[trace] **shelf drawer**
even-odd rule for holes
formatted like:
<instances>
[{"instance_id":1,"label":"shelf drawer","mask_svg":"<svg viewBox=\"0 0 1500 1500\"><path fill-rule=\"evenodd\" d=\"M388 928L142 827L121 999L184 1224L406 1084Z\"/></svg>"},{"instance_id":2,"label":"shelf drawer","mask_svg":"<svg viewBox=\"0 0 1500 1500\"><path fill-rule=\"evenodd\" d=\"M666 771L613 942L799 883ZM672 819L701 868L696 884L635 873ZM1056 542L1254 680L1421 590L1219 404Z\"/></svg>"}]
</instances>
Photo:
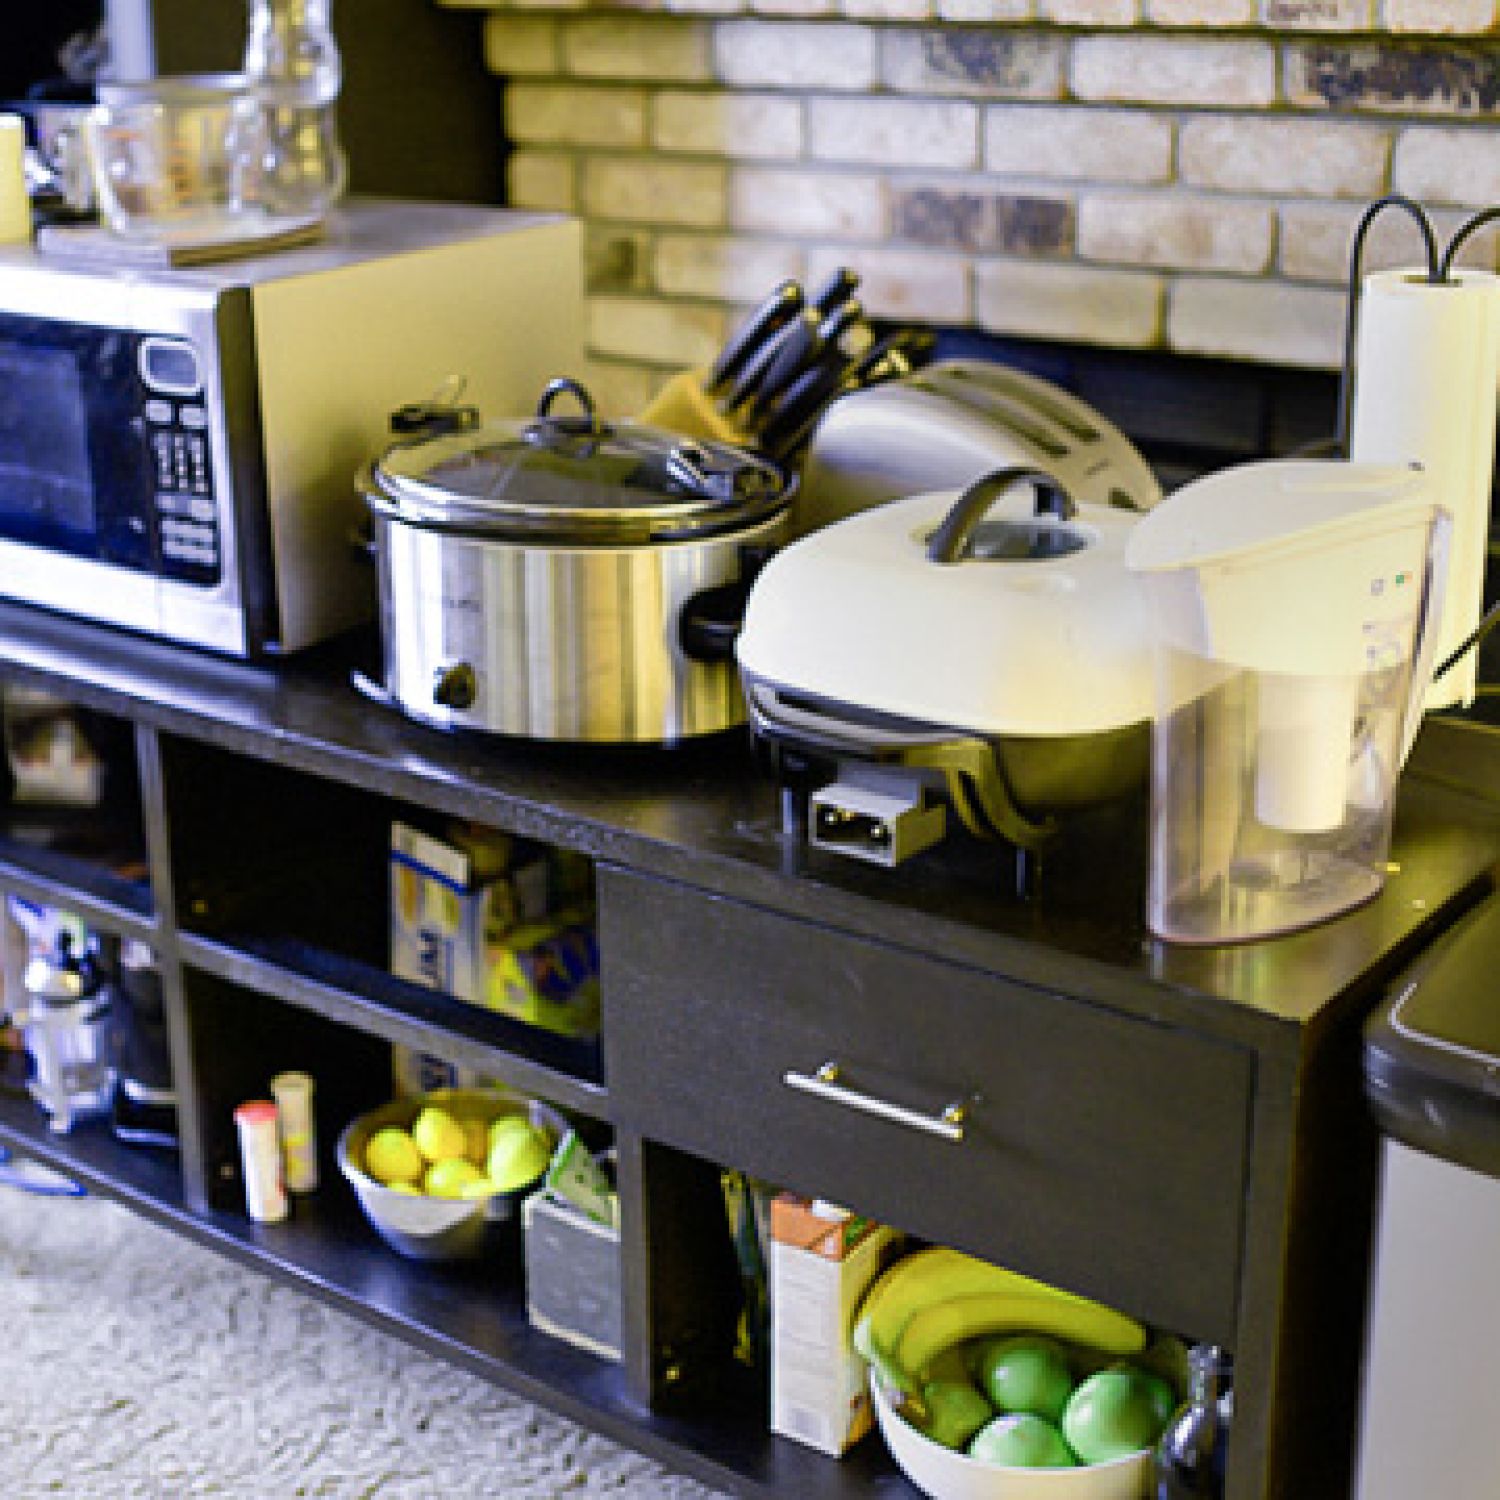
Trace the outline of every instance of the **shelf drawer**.
<instances>
[{"instance_id":1,"label":"shelf drawer","mask_svg":"<svg viewBox=\"0 0 1500 1500\"><path fill-rule=\"evenodd\" d=\"M601 871L602 950L605 954L606 1068L618 1120L651 1137L791 1188L840 1201L926 1238L959 1245L1113 1303L1164 1329L1234 1345L1253 1071L1251 1055L1225 1044L998 977L619 870ZM958 1132L943 1115L955 1105L964 1111ZM829 1083L816 1076L829 1063L838 1069Z\"/></svg>"}]
</instances>

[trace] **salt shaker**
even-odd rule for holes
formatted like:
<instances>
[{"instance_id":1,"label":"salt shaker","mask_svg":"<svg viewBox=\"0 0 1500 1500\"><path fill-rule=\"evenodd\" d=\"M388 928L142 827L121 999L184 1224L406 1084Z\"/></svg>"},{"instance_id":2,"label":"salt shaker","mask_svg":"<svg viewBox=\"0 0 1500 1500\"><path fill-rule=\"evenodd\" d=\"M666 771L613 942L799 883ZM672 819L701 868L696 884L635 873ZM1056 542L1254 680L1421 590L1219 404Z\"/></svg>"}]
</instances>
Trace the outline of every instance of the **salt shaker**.
<instances>
[{"instance_id":1,"label":"salt shaker","mask_svg":"<svg viewBox=\"0 0 1500 1500\"><path fill-rule=\"evenodd\" d=\"M299 1071L284 1071L272 1078L270 1085L278 1110L281 1154L286 1188L291 1193L302 1194L314 1192L318 1185L316 1132L312 1104L314 1081L308 1073Z\"/></svg>"},{"instance_id":2,"label":"salt shaker","mask_svg":"<svg viewBox=\"0 0 1500 1500\"><path fill-rule=\"evenodd\" d=\"M238 1106L234 1113L239 1139L247 1209L250 1218L260 1223L275 1223L287 1218L288 1202L283 1181L277 1107L272 1100L250 1100Z\"/></svg>"}]
</instances>

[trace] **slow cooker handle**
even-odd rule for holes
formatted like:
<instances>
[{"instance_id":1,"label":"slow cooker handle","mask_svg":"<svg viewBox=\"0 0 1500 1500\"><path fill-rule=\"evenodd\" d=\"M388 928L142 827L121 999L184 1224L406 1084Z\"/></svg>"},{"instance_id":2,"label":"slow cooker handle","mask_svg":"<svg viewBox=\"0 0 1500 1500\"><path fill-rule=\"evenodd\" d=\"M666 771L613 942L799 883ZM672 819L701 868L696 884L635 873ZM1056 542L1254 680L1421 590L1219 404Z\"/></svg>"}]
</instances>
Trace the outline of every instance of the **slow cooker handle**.
<instances>
[{"instance_id":1,"label":"slow cooker handle","mask_svg":"<svg viewBox=\"0 0 1500 1500\"><path fill-rule=\"evenodd\" d=\"M1025 466L1008 466L988 473L965 490L930 537L927 549L928 560L941 565L951 565L961 560L975 531L998 498L1016 484L1028 481L1037 488L1036 514L1050 513L1064 521L1076 514L1076 504L1057 478L1038 469Z\"/></svg>"},{"instance_id":2,"label":"slow cooker handle","mask_svg":"<svg viewBox=\"0 0 1500 1500\"><path fill-rule=\"evenodd\" d=\"M681 649L690 659L703 662L733 661L737 639L742 631L749 594L756 577L775 552L775 547L743 544L739 547L740 573L738 578L694 594L684 602L679 616L678 632Z\"/></svg>"}]
</instances>

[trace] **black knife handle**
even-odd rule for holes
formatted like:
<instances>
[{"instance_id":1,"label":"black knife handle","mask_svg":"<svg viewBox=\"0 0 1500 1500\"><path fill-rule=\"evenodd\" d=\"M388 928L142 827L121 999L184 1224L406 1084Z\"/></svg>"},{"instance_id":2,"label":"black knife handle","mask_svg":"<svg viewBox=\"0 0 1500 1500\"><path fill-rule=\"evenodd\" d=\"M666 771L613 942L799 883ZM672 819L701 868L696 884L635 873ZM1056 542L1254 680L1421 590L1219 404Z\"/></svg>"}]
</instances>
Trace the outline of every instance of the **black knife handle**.
<instances>
[{"instance_id":1,"label":"black knife handle","mask_svg":"<svg viewBox=\"0 0 1500 1500\"><path fill-rule=\"evenodd\" d=\"M711 392L719 392L740 372L762 343L794 317L803 307L803 292L796 280L788 279L782 282L737 329L726 344L711 367L708 387Z\"/></svg>"},{"instance_id":2,"label":"black knife handle","mask_svg":"<svg viewBox=\"0 0 1500 1500\"><path fill-rule=\"evenodd\" d=\"M860 284L860 276L848 267L840 266L829 273L809 297L808 305L825 317L832 313L851 296Z\"/></svg>"}]
</instances>

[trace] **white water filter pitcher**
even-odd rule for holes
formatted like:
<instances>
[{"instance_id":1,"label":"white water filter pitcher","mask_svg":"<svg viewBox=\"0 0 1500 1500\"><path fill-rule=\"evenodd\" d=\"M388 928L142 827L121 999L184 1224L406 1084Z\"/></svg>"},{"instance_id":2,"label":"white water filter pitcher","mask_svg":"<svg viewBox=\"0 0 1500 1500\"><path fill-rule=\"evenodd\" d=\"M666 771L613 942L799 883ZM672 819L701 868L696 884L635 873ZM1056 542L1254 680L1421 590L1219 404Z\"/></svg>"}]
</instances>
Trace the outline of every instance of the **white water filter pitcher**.
<instances>
[{"instance_id":1,"label":"white water filter pitcher","mask_svg":"<svg viewBox=\"0 0 1500 1500\"><path fill-rule=\"evenodd\" d=\"M1152 618L1157 702L1153 729L1148 924L1158 936L1180 943L1214 944L1265 937L1318 923L1373 897L1384 883L1397 778L1417 726L1433 663L1452 523L1420 468L1287 460L1250 464L1198 480L1171 495L1139 523L1126 547L1126 565L1144 580Z\"/></svg>"}]
</instances>

